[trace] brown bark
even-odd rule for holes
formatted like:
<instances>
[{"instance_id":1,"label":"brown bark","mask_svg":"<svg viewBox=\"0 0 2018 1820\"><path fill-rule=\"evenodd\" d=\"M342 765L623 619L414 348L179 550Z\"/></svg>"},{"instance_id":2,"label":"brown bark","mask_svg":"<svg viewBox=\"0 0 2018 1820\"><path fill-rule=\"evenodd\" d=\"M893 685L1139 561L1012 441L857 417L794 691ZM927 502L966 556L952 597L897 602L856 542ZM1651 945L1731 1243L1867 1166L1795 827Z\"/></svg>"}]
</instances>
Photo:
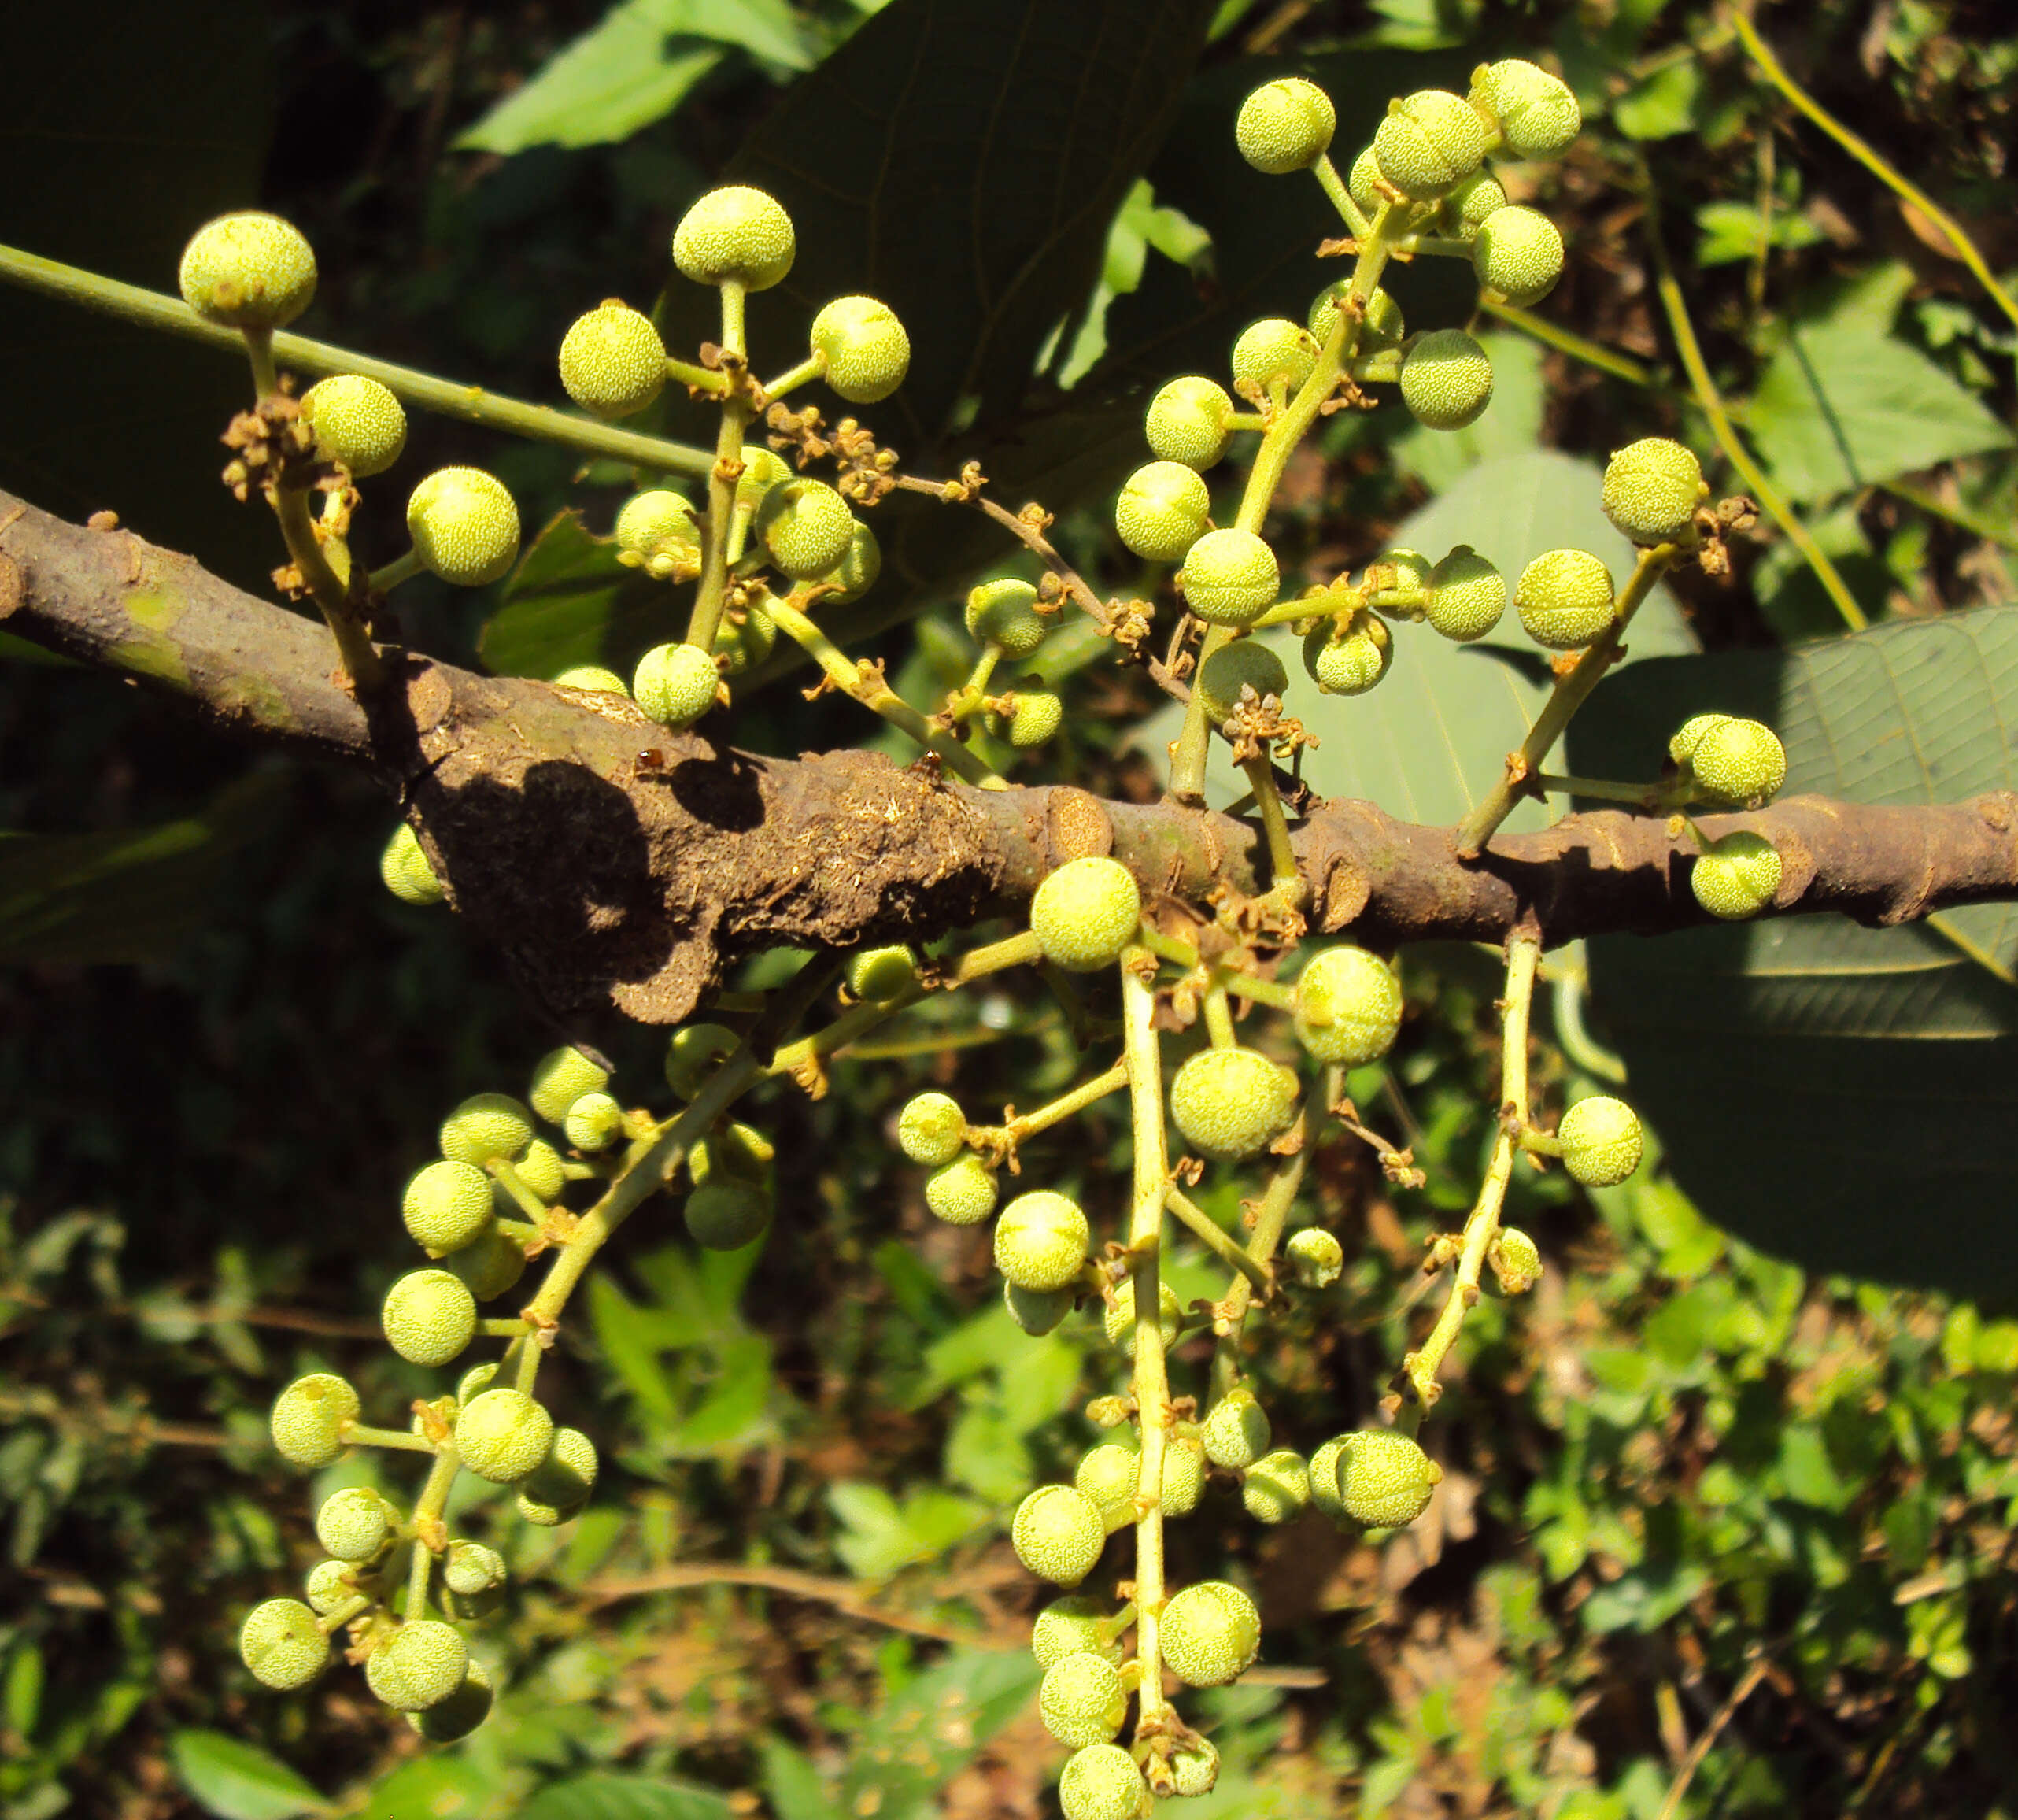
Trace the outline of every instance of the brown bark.
<instances>
[{"instance_id":1,"label":"brown bark","mask_svg":"<svg viewBox=\"0 0 2018 1820\"><path fill-rule=\"evenodd\" d=\"M0 628L174 694L203 719L250 737L368 768L404 802L458 909L505 951L530 988L564 1016L611 1006L643 1022L675 1023L693 1012L731 960L764 948L928 938L1018 908L1048 869L1077 853L1111 851L1155 893L1199 904L1218 886L1253 891L1264 860L1257 828L1233 817L1175 806L1104 803L1069 786L981 791L852 750L780 760L724 745L715 719L679 736L648 722L629 701L409 659L382 696L360 705L336 668L334 644L320 624L238 591L182 557L119 531L72 527L0 493ZM1499 836L1475 862L1457 858L1451 830L1400 823L1363 801L1318 805L1294 830L1316 927L1384 947L1428 938L1497 941L1531 916L1550 943L1613 930L1654 934L1706 921L1687 885L1691 846L1658 819L1610 811L1568 816L1544 833ZM1769 838L1786 863L1779 912L1839 912L1868 923L1903 923L1947 905L2018 895L2018 794L2000 791L1953 805L1883 808L1804 796L1749 815L1701 818L1710 834L1744 825Z\"/></svg>"}]
</instances>

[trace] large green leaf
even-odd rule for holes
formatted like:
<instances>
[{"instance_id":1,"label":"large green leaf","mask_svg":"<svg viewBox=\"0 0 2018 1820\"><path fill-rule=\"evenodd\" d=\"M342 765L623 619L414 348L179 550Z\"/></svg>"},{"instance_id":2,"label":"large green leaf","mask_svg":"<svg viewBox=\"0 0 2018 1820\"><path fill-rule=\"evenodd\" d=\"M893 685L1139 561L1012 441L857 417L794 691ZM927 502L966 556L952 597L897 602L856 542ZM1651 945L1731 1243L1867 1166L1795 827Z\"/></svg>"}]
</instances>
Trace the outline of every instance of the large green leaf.
<instances>
[{"instance_id":1,"label":"large green leaf","mask_svg":"<svg viewBox=\"0 0 2018 1820\"><path fill-rule=\"evenodd\" d=\"M1706 1214L1750 1242L1817 1271L1838 1271L2003 1300L2018 1290L2018 1249L2009 1241L2015 1167L2009 1134L2018 1124L2018 993L1934 927L1868 930L1831 916L1702 929L1654 940L1610 937L1590 944L1594 1000L1630 1071L1629 1094L1660 1130L1678 1180ZM1640 664L1601 686L1570 731L1573 768L1586 775L1652 776L1670 731L1695 711L1747 712L1775 725L1788 748L1788 789L1887 805L1952 801L2018 783L2018 608L1997 608L1894 624L1785 653L1733 652ZM1944 926L2003 970L2018 964L2018 909L1990 904L1944 912Z\"/></svg>"},{"instance_id":2,"label":"large green leaf","mask_svg":"<svg viewBox=\"0 0 2018 1820\"><path fill-rule=\"evenodd\" d=\"M203 1811L224 1820L290 1820L290 1817L328 1811L329 1804L318 1792L289 1766L268 1753L218 1731L191 1729L175 1732L169 1741L170 1755L180 1781Z\"/></svg>"},{"instance_id":3,"label":"large green leaf","mask_svg":"<svg viewBox=\"0 0 2018 1820\"><path fill-rule=\"evenodd\" d=\"M1027 1652L956 1652L935 1668L909 1681L884 1705L858 1738L836 1811L845 1814L874 1814L890 1820L934 1811L929 1800L1027 1703L1042 1674Z\"/></svg>"},{"instance_id":4,"label":"large green leaf","mask_svg":"<svg viewBox=\"0 0 2018 1820\"><path fill-rule=\"evenodd\" d=\"M484 627L478 645L485 664L496 674L550 678L567 667L587 664L611 664L626 677L645 649L682 635L689 597L618 563L613 539L597 538L586 529L578 512L563 512L539 534L502 590L503 604Z\"/></svg>"},{"instance_id":5,"label":"large green leaf","mask_svg":"<svg viewBox=\"0 0 2018 1820\"><path fill-rule=\"evenodd\" d=\"M726 1798L715 1791L689 1784L640 1776L590 1774L549 1786L518 1811L518 1820L731 1820L736 1811Z\"/></svg>"}]
</instances>

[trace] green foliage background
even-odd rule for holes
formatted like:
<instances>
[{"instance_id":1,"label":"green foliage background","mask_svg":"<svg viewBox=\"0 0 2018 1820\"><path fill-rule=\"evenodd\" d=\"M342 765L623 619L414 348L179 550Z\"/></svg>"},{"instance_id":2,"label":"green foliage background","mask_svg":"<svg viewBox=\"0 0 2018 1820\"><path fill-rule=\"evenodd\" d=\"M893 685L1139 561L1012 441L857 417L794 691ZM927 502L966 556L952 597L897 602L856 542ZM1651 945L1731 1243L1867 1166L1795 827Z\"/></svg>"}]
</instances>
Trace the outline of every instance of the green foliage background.
<instances>
[{"instance_id":1,"label":"green foliage background","mask_svg":"<svg viewBox=\"0 0 2018 1820\"><path fill-rule=\"evenodd\" d=\"M482 1646L507 1686L498 1720L468 1745L432 1754L335 1675L306 1699L261 1693L237 1665L236 1615L312 1559L309 1513L368 1459L305 1486L266 1449L267 1401L320 1365L357 1375L380 1408L433 1386L387 1359L368 1311L410 1258L394 1209L455 1099L513 1085L553 1034L452 927L391 902L374 868L387 806L353 782L192 734L164 709L13 646L0 660L0 1814L1038 1815L1058 1752L1037 1730L1020 1622L1034 1599L1001 1531L1033 1476L1055 1474L1085 1444L1077 1410L1112 1364L1085 1317L1036 1344L1009 1326L983 1245L926 1216L885 1122L927 1082L1029 1104L1072 1077L1057 1019L1033 1001L924 1011L827 1097L766 1107L787 1165L774 1236L758 1253L697 1260L642 1221L587 1303L556 1377L556 1400L612 1463L587 1516L553 1535L473 1502L456 1519L512 1552L519 1591ZM1321 220L1305 187L1255 179L1233 155L1237 98L1263 75L1296 68L1338 95L1341 146L1360 143L1388 94L1458 80L1480 57L1547 48L1584 98L1593 131L1546 200L1571 246L1569 278L1541 313L1624 357L1635 379L1496 327L1493 411L1461 438L1429 438L1391 412L1335 420L1277 539L1314 571L1468 537L1504 563L1585 540L1609 448L1657 430L1710 451L1646 285L1647 191L1744 432L1881 628L1857 640L1789 649L1840 627L1807 568L1768 537L1742 549L1737 586L1685 580L1635 638L1572 756L1580 771L1651 764L1656 728L1700 706L1763 712L1788 730L1798 784L1898 801L2010 782L2011 330L1865 174L1759 86L1724 28L1685 0L1181 5L555 0L545 6L107 9L89 33L55 9L0 55L0 239L164 287L189 228L255 199L298 220L325 272L304 327L521 395L550 397L552 351L567 320L605 295L652 298L684 204L724 170L773 183L795 204L804 287L779 322L824 294L881 286L921 350L903 427L885 432L923 468L976 450L1011 500L1038 492L1097 551L1103 488L1137 460L1141 394L1170 373L1215 369L1251 316L1302 313ZM1524 1174L1509 1215L1541 1241L1541 1289L1512 1311L1484 1304L1466 1330L1435 1428L1447 1479L1414 1530L1375 1548L1318 1526L1262 1532L1224 1487L1174 1537L1177 1572L1231 1557L1258 1586L1266 1668L1205 1722L1225 1751L1222 1792L1188 1811L1211 1816L2017 1814L2018 1324L1939 1289L2009 1297L2012 987L1949 938L1817 925L1597 944L1566 958L1544 1104L1629 1068L1673 1167L1590 1197ZM1314 1437L1362 1418L1406 1345L1422 1237L1469 1204L1489 1137L1491 964L1465 951L1421 953L1407 967L1410 1015L1386 1067L1354 1082L1360 1103L1406 1132L1428 1193L1391 1201L1362 1151L1318 1159L1351 1263L1335 1300L1268 1330L1262 1367L1283 1430ZM209 479L236 376L209 357L0 295L0 479L54 510L116 509L250 586L274 560ZM1765 12L1760 25L1825 102L1975 227L2001 272L2017 264L2011 139L2018 43L1998 8L1853 1ZM1475 798L1542 680L1496 657L1406 638L1392 682L1320 749L1325 789L1448 820ZM429 597L411 616L431 649L544 674L578 659L623 660L663 634L604 548L562 520L496 598ZM859 612L915 697L960 661L943 601L974 564L996 560L952 514L893 522L891 578ZM619 497L618 473L417 422L412 471L458 457L500 468L530 523ZM1118 792L1153 787L1131 729L1152 704L1106 670L1071 684L1063 774ZM893 46L963 71L1016 131L996 164L972 153L972 109L906 115ZM859 737L832 704L761 697L751 742L793 751ZM1031 1146L1033 1179L1085 1183L1097 1200L1125 1130ZM1397 280L1413 323L1458 320L1470 299L1440 270ZM904 202L863 226L874 157L907 148ZM2015 932L1998 912L1959 931L1999 967ZM634 1085L652 1079L656 1043L603 1033ZM1019 288L954 253L973 240L1015 251ZM1180 1257L1181 1294L1208 1293L1198 1260Z\"/></svg>"}]
</instances>

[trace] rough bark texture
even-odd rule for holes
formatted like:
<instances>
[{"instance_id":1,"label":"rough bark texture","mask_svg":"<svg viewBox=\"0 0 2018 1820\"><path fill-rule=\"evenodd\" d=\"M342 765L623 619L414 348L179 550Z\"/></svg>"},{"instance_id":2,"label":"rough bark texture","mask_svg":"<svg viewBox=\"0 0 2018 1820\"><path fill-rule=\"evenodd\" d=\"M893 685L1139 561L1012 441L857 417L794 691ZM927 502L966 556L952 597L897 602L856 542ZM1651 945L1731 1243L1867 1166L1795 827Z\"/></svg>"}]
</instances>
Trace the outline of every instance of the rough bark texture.
<instances>
[{"instance_id":1,"label":"rough bark texture","mask_svg":"<svg viewBox=\"0 0 2018 1820\"><path fill-rule=\"evenodd\" d=\"M1111 853L1134 869L1147 891L1199 903L1220 885L1251 892L1264 861L1256 828L1233 817L1174 806L1104 803L1069 786L981 791L852 750L785 760L738 752L702 731L676 736L647 721L629 701L409 660L382 696L360 705L336 668L334 643L319 623L247 595L125 531L69 526L0 493L0 628L172 694L214 725L371 770L405 805L458 909L506 953L529 988L564 1017L612 1008L651 1023L686 1018L736 957L774 945L833 945L934 935L1018 907L1050 867L1079 853ZM1706 921L1687 884L1691 846L1657 819L1608 812L1569 816L1543 833L1499 837L1477 861L1457 858L1451 830L1400 823L1363 801L1318 805L1294 830L1316 926L1384 947L1428 938L1496 941L1531 917L1550 944L1606 931L1657 933ZM1839 912L1868 923L1904 923L1946 905L2018 895L2018 795L2002 791L1953 805L1883 808L1798 797L1749 815L1701 818L1709 834L1743 825L1768 836L1783 856L1780 912Z\"/></svg>"}]
</instances>

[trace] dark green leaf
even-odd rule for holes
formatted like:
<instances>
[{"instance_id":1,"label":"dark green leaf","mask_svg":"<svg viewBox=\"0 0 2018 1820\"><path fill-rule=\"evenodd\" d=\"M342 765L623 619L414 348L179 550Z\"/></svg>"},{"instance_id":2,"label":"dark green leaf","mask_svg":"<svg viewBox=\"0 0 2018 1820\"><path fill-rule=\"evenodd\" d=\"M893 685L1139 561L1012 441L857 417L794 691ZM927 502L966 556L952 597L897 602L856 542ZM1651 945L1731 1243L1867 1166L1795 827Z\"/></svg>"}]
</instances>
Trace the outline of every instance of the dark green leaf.
<instances>
[{"instance_id":1,"label":"dark green leaf","mask_svg":"<svg viewBox=\"0 0 2018 1820\"><path fill-rule=\"evenodd\" d=\"M545 1789L518 1811L518 1820L732 1820L736 1811L725 1797L714 1791L688 1784L645 1777L598 1774L580 1776Z\"/></svg>"},{"instance_id":2,"label":"dark green leaf","mask_svg":"<svg viewBox=\"0 0 2018 1820\"><path fill-rule=\"evenodd\" d=\"M479 1814L495 1811L498 1792L494 1780L463 1755L434 1755L406 1763L372 1787L371 1799L358 1820L476 1820Z\"/></svg>"},{"instance_id":3,"label":"dark green leaf","mask_svg":"<svg viewBox=\"0 0 2018 1820\"><path fill-rule=\"evenodd\" d=\"M1042 1675L1028 1652L957 1652L938 1666L907 1681L867 1725L851 1763L838 1811L845 1814L875 1813L893 1816L910 1813L961 1769L998 1730L1026 1706Z\"/></svg>"},{"instance_id":4,"label":"dark green leaf","mask_svg":"<svg viewBox=\"0 0 2018 1820\"><path fill-rule=\"evenodd\" d=\"M1701 65L1691 57L1684 61L1670 63L1645 77L1612 105L1613 119L1622 133L1632 139L1650 140L1667 138L1692 130L1696 124L1697 108L1702 87Z\"/></svg>"},{"instance_id":5,"label":"dark green leaf","mask_svg":"<svg viewBox=\"0 0 2018 1820\"><path fill-rule=\"evenodd\" d=\"M329 1804L319 1792L286 1765L270 1755L224 1733L211 1730L186 1729L174 1733L169 1741L170 1755L179 1777L201 1809L222 1820L286 1820L289 1816L327 1811Z\"/></svg>"},{"instance_id":6,"label":"dark green leaf","mask_svg":"<svg viewBox=\"0 0 2018 1820\"><path fill-rule=\"evenodd\" d=\"M503 604L482 630L479 648L486 665L495 673L548 679L572 665L602 663L627 676L638 657L651 646L678 638L684 630L685 601L675 602L671 588L617 562L614 542L590 534L576 511L560 513L537 537L502 590Z\"/></svg>"}]
</instances>

